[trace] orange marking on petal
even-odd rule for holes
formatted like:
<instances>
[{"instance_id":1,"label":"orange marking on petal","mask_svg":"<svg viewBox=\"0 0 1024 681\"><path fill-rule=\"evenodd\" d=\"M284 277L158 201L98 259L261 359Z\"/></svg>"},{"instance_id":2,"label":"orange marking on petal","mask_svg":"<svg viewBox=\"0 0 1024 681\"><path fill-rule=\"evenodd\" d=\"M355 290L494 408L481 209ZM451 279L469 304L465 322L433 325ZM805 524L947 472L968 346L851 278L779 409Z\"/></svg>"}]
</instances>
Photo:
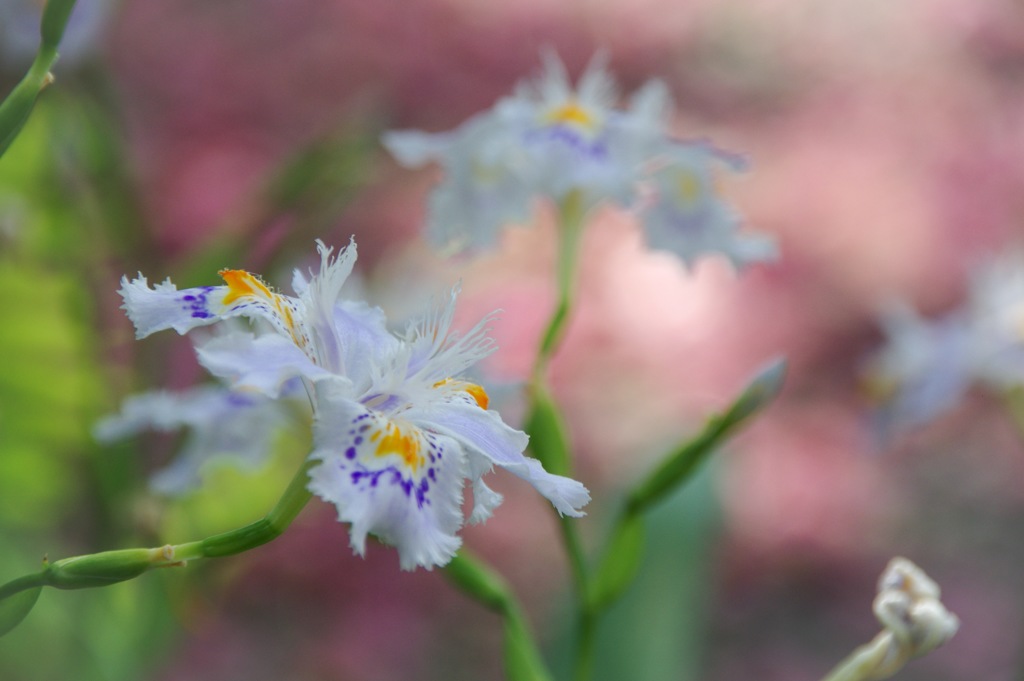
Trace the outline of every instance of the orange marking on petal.
<instances>
[{"instance_id":1,"label":"orange marking on petal","mask_svg":"<svg viewBox=\"0 0 1024 681\"><path fill-rule=\"evenodd\" d=\"M375 455L379 457L395 454L402 458L405 464L414 471L422 464L423 458L420 452L420 443L419 438L412 435L407 435L398 428L389 424L388 433L379 441Z\"/></svg>"},{"instance_id":2,"label":"orange marking on petal","mask_svg":"<svg viewBox=\"0 0 1024 681\"><path fill-rule=\"evenodd\" d=\"M487 410L489 403L489 397L483 387L479 385L470 383L466 383L464 389L468 394L474 398L480 408Z\"/></svg>"},{"instance_id":3,"label":"orange marking on petal","mask_svg":"<svg viewBox=\"0 0 1024 681\"><path fill-rule=\"evenodd\" d=\"M219 275L223 278L229 290L223 301L224 305L228 305L246 296L261 296L272 300L275 296L270 290L257 276L243 270L232 270L226 269L220 271Z\"/></svg>"},{"instance_id":4,"label":"orange marking on petal","mask_svg":"<svg viewBox=\"0 0 1024 681\"><path fill-rule=\"evenodd\" d=\"M482 386L476 384L463 381L457 381L450 378L447 378L434 384L433 388L449 385L470 395L482 409L487 410L489 403L489 397L485 390Z\"/></svg>"}]
</instances>

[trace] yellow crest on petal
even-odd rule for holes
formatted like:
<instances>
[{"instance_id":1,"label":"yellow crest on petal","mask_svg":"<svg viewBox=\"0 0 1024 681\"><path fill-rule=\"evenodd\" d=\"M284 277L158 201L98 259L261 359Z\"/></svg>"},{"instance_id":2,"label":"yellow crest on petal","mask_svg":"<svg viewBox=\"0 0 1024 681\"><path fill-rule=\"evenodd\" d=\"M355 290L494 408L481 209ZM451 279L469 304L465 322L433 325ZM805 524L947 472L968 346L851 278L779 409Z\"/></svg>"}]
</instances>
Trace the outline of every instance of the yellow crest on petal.
<instances>
[{"instance_id":1,"label":"yellow crest on petal","mask_svg":"<svg viewBox=\"0 0 1024 681\"><path fill-rule=\"evenodd\" d=\"M226 283L228 290L222 302L226 306L247 298L253 298L265 304L265 308L278 318L280 325L285 332L290 334L299 347L305 349L307 343L304 337L296 333L293 311L286 298L280 294L274 293L258 276L243 270L223 269L218 273Z\"/></svg>"},{"instance_id":2,"label":"yellow crest on petal","mask_svg":"<svg viewBox=\"0 0 1024 681\"><path fill-rule=\"evenodd\" d=\"M421 439L418 433L407 433L393 423L388 422L385 429L373 432L369 439L377 444L375 454L378 458L391 455L397 455L401 458L408 468L415 472L424 461L421 451Z\"/></svg>"},{"instance_id":3,"label":"yellow crest on petal","mask_svg":"<svg viewBox=\"0 0 1024 681\"><path fill-rule=\"evenodd\" d=\"M551 125L568 125L580 127L585 129L591 132L596 126L596 121L593 115L589 111L574 100L567 101L567 103L548 112L544 118L545 123Z\"/></svg>"}]
</instances>

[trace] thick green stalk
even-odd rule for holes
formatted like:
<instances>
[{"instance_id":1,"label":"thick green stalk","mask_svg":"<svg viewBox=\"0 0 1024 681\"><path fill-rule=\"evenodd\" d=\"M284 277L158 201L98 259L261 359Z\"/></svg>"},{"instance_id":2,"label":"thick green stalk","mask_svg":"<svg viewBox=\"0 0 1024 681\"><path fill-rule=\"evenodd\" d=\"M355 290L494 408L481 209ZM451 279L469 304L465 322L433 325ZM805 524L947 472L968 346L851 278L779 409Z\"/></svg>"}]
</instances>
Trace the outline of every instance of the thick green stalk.
<instances>
[{"instance_id":1,"label":"thick green stalk","mask_svg":"<svg viewBox=\"0 0 1024 681\"><path fill-rule=\"evenodd\" d=\"M531 450L549 472L561 475L572 475L571 452L564 423L547 385L548 366L564 335L572 306L580 240L586 209L581 191L572 191L559 203L559 247L556 278L557 284L557 303L543 335L533 369L530 388L530 408L526 428L531 437ZM595 621L591 601L591 588L584 551L573 519L560 516L559 521L563 542L569 561L579 608L579 651L577 656L575 678L581 681L591 676L593 640Z\"/></svg>"},{"instance_id":2,"label":"thick green stalk","mask_svg":"<svg viewBox=\"0 0 1024 681\"><path fill-rule=\"evenodd\" d=\"M105 586L132 579L152 569L185 565L189 560L223 557L247 551L269 542L282 534L312 497L307 487L309 469L315 462L307 460L296 474L275 506L264 518L243 527L197 541L160 547L115 550L68 558L45 564L40 572L20 577L0 586L0 604L6 598L29 589L46 586L62 589L75 589Z\"/></svg>"}]
</instances>

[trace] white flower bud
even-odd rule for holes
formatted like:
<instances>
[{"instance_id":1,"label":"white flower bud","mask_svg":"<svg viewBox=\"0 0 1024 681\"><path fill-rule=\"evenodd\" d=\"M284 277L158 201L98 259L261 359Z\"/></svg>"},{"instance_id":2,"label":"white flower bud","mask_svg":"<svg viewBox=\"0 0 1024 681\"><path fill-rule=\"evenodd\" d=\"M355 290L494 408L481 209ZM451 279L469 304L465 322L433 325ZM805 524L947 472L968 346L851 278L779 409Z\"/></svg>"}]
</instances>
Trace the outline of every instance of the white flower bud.
<instances>
[{"instance_id":1,"label":"white flower bud","mask_svg":"<svg viewBox=\"0 0 1024 681\"><path fill-rule=\"evenodd\" d=\"M911 659L925 654L949 641L959 628L959 619L947 610L940 600L941 592L939 586L914 564L905 558L893 558L878 581L878 593L873 603L873 610L884 629L869 643L859 648L826 677L826 681L877 681L891 677Z\"/></svg>"}]
</instances>

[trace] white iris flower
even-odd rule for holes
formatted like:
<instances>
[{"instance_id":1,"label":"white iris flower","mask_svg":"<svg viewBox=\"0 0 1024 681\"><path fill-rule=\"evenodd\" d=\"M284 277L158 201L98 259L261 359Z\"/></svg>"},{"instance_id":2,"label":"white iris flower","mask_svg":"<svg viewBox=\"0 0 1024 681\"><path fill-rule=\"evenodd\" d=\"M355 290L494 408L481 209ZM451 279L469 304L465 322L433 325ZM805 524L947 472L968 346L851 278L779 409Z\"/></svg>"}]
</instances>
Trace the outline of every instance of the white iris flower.
<instances>
[{"instance_id":1,"label":"white iris flower","mask_svg":"<svg viewBox=\"0 0 1024 681\"><path fill-rule=\"evenodd\" d=\"M600 54L591 61L574 89L562 62L552 52L543 53L544 71L538 79L520 84L513 95L499 100L492 109L478 114L453 131L436 134L413 131L394 131L384 134L383 143L402 164L414 167L436 160L447 175L431 196L427 225L428 238L437 246L486 247L493 244L502 225L529 220L534 199L544 197L560 205L573 195L585 211L604 201L637 211L653 247L673 250L689 263L699 254L721 252L738 265L773 258L776 250L767 237L740 235L740 217L718 197L712 178L719 169L739 170L735 158L704 143L689 143L671 138L668 128L672 106L665 84L653 79L636 92L627 109L617 109L618 91Z\"/></svg>"},{"instance_id":2,"label":"white iris flower","mask_svg":"<svg viewBox=\"0 0 1024 681\"><path fill-rule=\"evenodd\" d=\"M971 344L969 326L964 316L956 312L935 320L924 319L908 306L893 303L884 310L881 321L888 342L870 361L867 374L868 387L885 404L880 416L883 435L925 423L956 406L974 381L970 349Z\"/></svg>"},{"instance_id":3,"label":"white iris flower","mask_svg":"<svg viewBox=\"0 0 1024 681\"><path fill-rule=\"evenodd\" d=\"M485 389L459 377L465 370L495 350L484 319L462 337L451 330L456 291L444 305L399 337L387 331L383 313L362 303L338 300L356 257L354 244L332 258L331 250L320 244L321 268L308 282L298 273L293 281L297 297L275 293L252 274L236 270L221 271L226 285L178 290L168 281L151 290L143 277L122 283L125 308L141 336L169 327L183 333L194 327L240 316L269 323L270 331L260 333L232 332L214 338L198 348L199 359L212 373L230 381L235 390L253 390L274 398L291 378L302 378L314 403L314 459L321 462L310 471L309 490L337 506L340 520L351 523L351 547L362 555L369 532L398 548L402 568L443 566L462 543L457 534L463 523L462 488L467 479L473 485L472 523L486 519L502 499L481 480L496 464L529 482L564 515L579 516L590 495L576 480L547 473L538 461L523 455L528 436L506 425L497 413L489 410Z\"/></svg>"},{"instance_id":4,"label":"white iris flower","mask_svg":"<svg viewBox=\"0 0 1024 681\"><path fill-rule=\"evenodd\" d=\"M1024 255L1015 253L993 260L977 270L972 278L968 299L964 305L936 319L924 319L905 305L893 304L883 314L882 323L888 342L872 359L868 367L868 384L884 398L886 426L905 427L927 422L955 406L972 386L980 385L1001 393L1024 385Z\"/></svg>"},{"instance_id":5,"label":"white iris flower","mask_svg":"<svg viewBox=\"0 0 1024 681\"><path fill-rule=\"evenodd\" d=\"M675 143L664 157L663 165L653 173L655 198L641 214L649 245L653 248L673 251L689 266L693 266L697 258L708 253L719 253L728 258L737 269L752 263L773 260L779 255L774 240L764 235L740 233L742 218L732 206L721 199L714 186L716 167L740 171L746 165L742 159L702 143Z\"/></svg>"}]
</instances>

